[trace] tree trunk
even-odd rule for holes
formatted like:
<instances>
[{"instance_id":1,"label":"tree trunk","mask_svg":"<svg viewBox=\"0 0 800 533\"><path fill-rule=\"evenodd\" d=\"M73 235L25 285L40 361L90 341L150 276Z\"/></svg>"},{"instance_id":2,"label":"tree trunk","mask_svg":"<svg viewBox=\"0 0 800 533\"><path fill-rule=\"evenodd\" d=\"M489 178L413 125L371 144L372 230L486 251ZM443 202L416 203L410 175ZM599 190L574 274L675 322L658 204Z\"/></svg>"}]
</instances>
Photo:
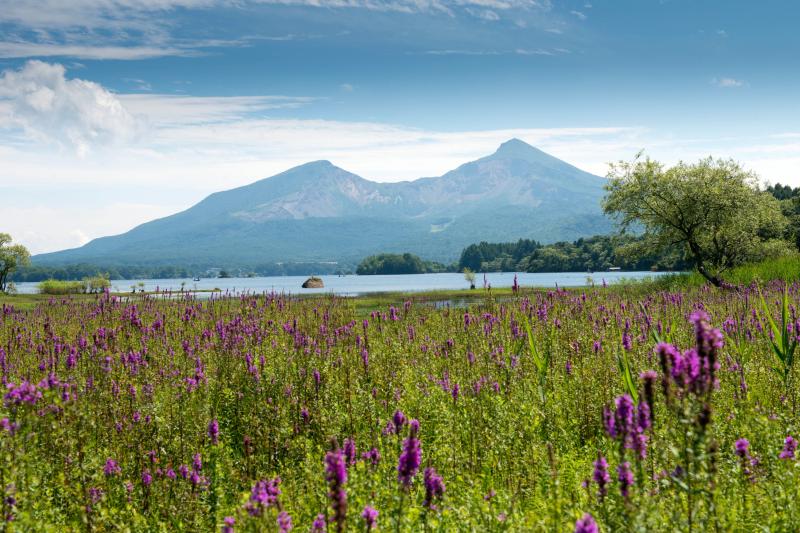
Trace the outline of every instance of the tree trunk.
<instances>
[{"instance_id":1,"label":"tree trunk","mask_svg":"<svg viewBox=\"0 0 800 533\"><path fill-rule=\"evenodd\" d=\"M697 269L700 274L716 287L721 287L723 281L719 277L711 275L700 262L697 265Z\"/></svg>"}]
</instances>

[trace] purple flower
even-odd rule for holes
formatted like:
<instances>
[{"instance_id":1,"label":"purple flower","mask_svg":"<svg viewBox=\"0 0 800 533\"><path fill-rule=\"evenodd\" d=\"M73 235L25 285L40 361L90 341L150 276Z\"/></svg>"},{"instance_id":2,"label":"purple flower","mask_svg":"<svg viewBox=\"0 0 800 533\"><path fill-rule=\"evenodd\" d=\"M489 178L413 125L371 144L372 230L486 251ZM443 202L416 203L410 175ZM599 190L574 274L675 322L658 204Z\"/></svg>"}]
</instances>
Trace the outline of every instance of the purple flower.
<instances>
[{"instance_id":1,"label":"purple flower","mask_svg":"<svg viewBox=\"0 0 800 533\"><path fill-rule=\"evenodd\" d=\"M345 458L341 450L338 448L327 453L325 458L326 468L326 480L329 484L329 497L334 515L333 522L336 523L336 530L340 533L345 530L345 524L347 504L347 496L344 486L347 480L347 470Z\"/></svg>"},{"instance_id":2,"label":"purple flower","mask_svg":"<svg viewBox=\"0 0 800 533\"><path fill-rule=\"evenodd\" d=\"M8 418L0 419L0 429L7 431L11 435L13 436L19 428L19 424L11 422Z\"/></svg>"},{"instance_id":3,"label":"purple flower","mask_svg":"<svg viewBox=\"0 0 800 533\"><path fill-rule=\"evenodd\" d=\"M97 487L90 487L88 491L89 499L92 504L98 503L102 498L104 493L102 489Z\"/></svg>"},{"instance_id":4,"label":"purple flower","mask_svg":"<svg viewBox=\"0 0 800 533\"><path fill-rule=\"evenodd\" d=\"M202 460L201 455L202 454L198 453L193 456L193 467L195 471L201 471L202 469Z\"/></svg>"},{"instance_id":5,"label":"purple flower","mask_svg":"<svg viewBox=\"0 0 800 533\"><path fill-rule=\"evenodd\" d=\"M343 485L347 482L347 469L345 459L341 450L337 449L327 453L325 458L326 468L326 479L330 484Z\"/></svg>"},{"instance_id":6,"label":"purple flower","mask_svg":"<svg viewBox=\"0 0 800 533\"><path fill-rule=\"evenodd\" d=\"M402 411L398 410L394 413L392 421L394 425L394 432L399 435L401 430L407 421L406 417Z\"/></svg>"},{"instance_id":7,"label":"purple flower","mask_svg":"<svg viewBox=\"0 0 800 533\"><path fill-rule=\"evenodd\" d=\"M634 483L634 476L629 462L625 462L618 466L617 472L621 495L625 498L629 498L630 488Z\"/></svg>"},{"instance_id":8,"label":"purple flower","mask_svg":"<svg viewBox=\"0 0 800 533\"><path fill-rule=\"evenodd\" d=\"M631 448L636 451L640 459L645 459L647 455L647 448L648 436L641 432L633 436Z\"/></svg>"},{"instance_id":9,"label":"purple flower","mask_svg":"<svg viewBox=\"0 0 800 533\"><path fill-rule=\"evenodd\" d=\"M433 504L434 500L441 499L445 491L445 485L441 476L439 476L433 467L427 467L424 472L425 499L423 505L429 508L434 508Z\"/></svg>"},{"instance_id":10,"label":"purple flower","mask_svg":"<svg viewBox=\"0 0 800 533\"><path fill-rule=\"evenodd\" d=\"M744 438L739 438L735 443L734 450L736 455L742 458L746 458L749 454L749 448L750 444L748 440Z\"/></svg>"},{"instance_id":11,"label":"purple flower","mask_svg":"<svg viewBox=\"0 0 800 533\"><path fill-rule=\"evenodd\" d=\"M354 439L350 438L346 438L344 442L344 447L343 451L347 464L351 465L355 464L357 455L355 443Z\"/></svg>"},{"instance_id":12,"label":"purple flower","mask_svg":"<svg viewBox=\"0 0 800 533\"><path fill-rule=\"evenodd\" d=\"M615 417L615 422L616 428L619 434L626 437L632 434L634 427L634 404L632 399L627 393L615 399L616 408Z\"/></svg>"},{"instance_id":13,"label":"purple flower","mask_svg":"<svg viewBox=\"0 0 800 533\"><path fill-rule=\"evenodd\" d=\"M404 488L409 488L414 477L418 471L421 461L421 447L420 442L416 437L419 426L418 420L412 420L409 425L410 426L409 437L403 441L403 449L399 457L397 469L398 473L398 481L402 484Z\"/></svg>"},{"instance_id":14,"label":"purple flower","mask_svg":"<svg viewBox=\"0 0 800 533\"><path fill-rule=\"evenodd\" d=\"M380 461L381 457L380 453L377 448L373 448L366 452L362 452L362 458L366 461L370 461L373 467L378 465Z\"/></svg>"},{"instance_id":15,"label":"purple flower","mask_svg":"<svg viewBox=\"0 0 800 533\"><path fill-rule=\"evenodd\" d=\"M219 425L217 419L213 419L209 422L208 429L208 435L211 440L213 445L218 444L219 430Z\"/></svg>"},{"instance_id":16,"label":"purple flower","mask_svg":"<svg viewBox=\"0 0 800 533\"><path fill-rule=\"evenodd\" d=\"M368 505L363 508L361 516L364 520L367 528L367 531L371 531L374 527L376 523L379 514L377 510L372 507Z\"/></svg>"},{"instance_id":17,"label":"purple flower","mask_svg":"<svg viewBox=\"0 0 800 533\"><path fill-rule=\"evenodd\" d=\"M109 476L113 476L117 474L121 473L121 469L118 464L115 460L111 458L107 458L105 465L103 470L105 475Z\"/></svg>"},{"instance_id":18,"label":"purple flower","mask_svg":"<svg viewBox=\"0 0 800 533\"><path fill-rule=\"evenodd\" d=\"M648 403L644 398L639 403L637 407L637 427L639 431L643 432L650 428L652 424L651 419L651 414L650 407Z\"/></svg>"},{"instance_id":19,"label":"purple flower","mask_svg":"<svg viewBox=\"0 0 800 533\"><path fill-rule=\"evenodd\" d=\"M278 515L277 519L277 523L280 533L285 533L289 532L292 528L292 521L290 515L285 511L281 511Z\"/></svg>"},{"instance_id":20,"label":"purple flower","mask_svg":"<svg viewBox=\"0 0 800 533\"><path fill-rule=\"evenodd\" d=\"M325 515L319 513L313 522L311 529L311 533L325 533L326 529L326 520Z\"/></svg>"},{"instance_id":21,"label":"purple flower","mask_svg":"<svg viewBox=\"0 0 800 533\"><path fill-rule=\"evenodd\" d=\"M796 439L795 439L790 435L786 437L784 443L784 447L779 456L780 459L795 459L795 452L798 444Z\"/></svg>"},{"instance_id":22,"label":"purple flower","mask_svg":"<svg viewBox=\"0 0 800 533\"><path fill-rule=\"evenodd\" d=\"M598 496L602 499L607 493L607 486L610 482L611 478L608 472L608 464L605 458L600 454L598 454L598 458L594 463L593 481L598 484Z\"/></svg>"},{"instance_id":23,"label":"purple flower","mask_svg":"<svg viewBox=\"0 0 800 533\"><path fill-rule=\"evenodd\" d=\"M224 518L224 524L222 528L222 533L234 533L235 518L231 516L228 516Z\"/></svg>"},{"instance_id":24,"label":"purple flower","mask_svg":"<svg viewBox=\"0 0 800 533\"><path fill-rule=\"evenodd\" d=\"M594 519L590 514L585 513L582 518L576 521L574 533L598 533L598 527Z\"/></svg>"},{"instance_id":25,"label":"purple flower","mask_svg":"<svg viewBox=\"0 0 800 533\"><path fill-rule=\"evenodd\" d=\"M149 469L145 469L141 474L141 478L143 485L147 487L151 485L153 479Z\"/></svg>"},{"instance_id":26,"label":"purple flower","mask_svg":"<svg viewBox=\"0 0 800 533\"><path fill-rule=\"evenodd\" d=\"M25 403L33 405L40 399L42 398L42 394L35 385L27 381L23 381L18 385L16 385L12 382L7 385L8 392L4 395L4 402L6 406L15 405L19 405Z\"/></svg>"},{"instance_id":27,"label":"purple flower","mask_svg":"<svg viewBox=\"0 0 800 533\"><path fill-rule=\"evenodd\" d=\"M271 480L260 480L253 486L249 500L245 507L248 513L252 516L261 516L265 509L278 504L278 498L281 493L279 486L281 482L280 477L276 477Z\"/></svg>"},{"instance_id":28,"label":"purple flower","mask_svg":"<svg viewBox=\"0 0 800 533\"><path fill-rule=\"evenodd\" d=\"M617 432L615 422L614 414L607 405L603 407L603 421L605 430L609 437L614 438L617 436Z\"/></svg>"},{"instance_id":29,"label":"purple flower","mask_svg":"<svg viewBox=\"0 0 800 533\"><path fill-rule=\"evenodd\" d=\"M628 332L624 332L622 339L622 344L625 351L630 351L632 348L632 339Z\"/></svg>"}]
</instances>

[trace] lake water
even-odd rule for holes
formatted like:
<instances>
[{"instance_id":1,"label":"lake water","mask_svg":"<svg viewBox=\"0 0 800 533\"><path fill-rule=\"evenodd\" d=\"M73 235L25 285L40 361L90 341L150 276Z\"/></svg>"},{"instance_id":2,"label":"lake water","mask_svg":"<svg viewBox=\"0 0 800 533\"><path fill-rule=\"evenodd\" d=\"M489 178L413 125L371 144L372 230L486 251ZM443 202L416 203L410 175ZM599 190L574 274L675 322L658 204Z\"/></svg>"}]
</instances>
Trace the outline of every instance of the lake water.
<instances>
[{"instance_id":1,"label":"lake water","mask_svg":"<svg viewBox=\"0 0 800 533\"><path fill-rule=\"evenodd\" d=\"M142 282L146 291L170 289L174 291L180 290L183 282L185 290L215 289L235 293L249 292L258 293L274 291L294 294L331 293L342 295L355 295L378 292L448 290L469 288L461 273L443 273L439 274L348 276L325 275L321 276L326 287L321 289L303 289L301 286L307 276L287 276L240 278L212 278L195 281L187 279L112 280L112 291L130 292L132 286ZM524 287L574 287L587 286L592 281L599 286L603 281L611 285L623 279L638 279L663 275L663 272L640 272L552 273L518 273L518 284ZM515 273L486 273L486 281L493 287L512 287ZM29 294L37 292L37 283L17 283L17 292ZM477 289L483 286L483 274L479 273L475 275Z\"/></svg>"}]
</instances>

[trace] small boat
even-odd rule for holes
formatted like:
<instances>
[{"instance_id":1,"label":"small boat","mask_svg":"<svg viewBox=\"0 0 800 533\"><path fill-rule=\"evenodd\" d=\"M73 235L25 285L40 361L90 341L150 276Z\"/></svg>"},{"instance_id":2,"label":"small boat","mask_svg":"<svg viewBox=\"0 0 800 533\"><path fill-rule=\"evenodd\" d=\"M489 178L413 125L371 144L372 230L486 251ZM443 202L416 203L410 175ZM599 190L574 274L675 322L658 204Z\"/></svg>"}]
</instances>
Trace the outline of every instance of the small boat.
<instances>
[{"instance_id":1,"label":"small boat","mask_svg":"<svg viewBox=\"0 0 800 533\"><path fill-rule=\"evenodd\" d=\"M195 277L194 276L193 281L198 282L196 281L200 281L200 278L199 277Z\"/></svg>"}]
</instances>

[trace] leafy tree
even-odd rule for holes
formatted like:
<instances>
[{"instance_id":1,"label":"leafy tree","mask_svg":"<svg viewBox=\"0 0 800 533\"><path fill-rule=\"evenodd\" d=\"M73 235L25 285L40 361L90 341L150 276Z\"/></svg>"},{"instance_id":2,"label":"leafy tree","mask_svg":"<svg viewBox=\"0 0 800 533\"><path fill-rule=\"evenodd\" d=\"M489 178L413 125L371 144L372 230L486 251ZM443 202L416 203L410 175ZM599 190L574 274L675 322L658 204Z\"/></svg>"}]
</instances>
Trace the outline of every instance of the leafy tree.
<instances>
[{"instance_id":1,"label":"leafy tree","mask_svg":"<svg viewBox=\"0 0 800 533\"><path fill-rule=\"evenodd\" d=\"M474 272L466 266L463 270L464 277L467 282L469 283L470 287L470 289L475 289L475 281L476 277Z\"/></svg>"},{"instance_id":2,"label":"leafy tree","mask_svg":"<svg viewBox=\"0 0 800 533\"><path fill-rule=\"evenodd\" d=\"M790 222L786 230L786 238L795 244L796 248L800 250L800 187L792 189L790 186L778 183L773 186L771 185L767 187L767 191L780 200L781 210Z\"/></svg>"},{"instance_id":3,"label":"leafy tree","mask_svg":"<svg viewBox=\"0 0 800 533\"><path fill-rule=\"evenodd\" d=\"M357 266L356 273L360 275L389 274L411 274L441 272L446 271L447 267L439 263L428 261L424 261L417 256L409 253L399 254L384 253L367 257Z\"/></svg>"},{"instance_id":4,"label":"leafy tree","mask_svg":"<svg viewBox=\"0 0 800 533\"><path fill-rule=\"evenodd\" d=\"M8 234L4 233L0 233L0 292L6 292L9 275L19 267L28 265L30 262L30 253L23 245L17 244L12 244L12 237Z\"/></svg>"},{"instance_id":5,"label":"leafy tree","mask_svg":"<svg viewBox=\"0 0 800 533\"><path fill-rule=\"evenodd\" d=\"M781 185L779 182L774 185L767 185L766 190L779 200L787 200L795 198L800 196L800 187L794 188L788 185Z\"/></svg>"},{"instance_id":6,"label":"leafy tree","mask_svg":"<svg viewBox=\"0 0 800 533\"><path fill-rule=\"evenodd\" d=\"M681 246L700 274L717 287L722 283L721 275L731 267L785 252L788 248L782 237L787 222L776 199L768 193L759 190L755 174L744 170L732 160L703 159L694 164L680 163L670 169L648 158L641 160L637 157L633 162L621 162L611 167L603 206L606 213L616 217L623 230L643 230L643 239L628 252L663 250L672 246Z\"/></svg>"}]
</instances>

